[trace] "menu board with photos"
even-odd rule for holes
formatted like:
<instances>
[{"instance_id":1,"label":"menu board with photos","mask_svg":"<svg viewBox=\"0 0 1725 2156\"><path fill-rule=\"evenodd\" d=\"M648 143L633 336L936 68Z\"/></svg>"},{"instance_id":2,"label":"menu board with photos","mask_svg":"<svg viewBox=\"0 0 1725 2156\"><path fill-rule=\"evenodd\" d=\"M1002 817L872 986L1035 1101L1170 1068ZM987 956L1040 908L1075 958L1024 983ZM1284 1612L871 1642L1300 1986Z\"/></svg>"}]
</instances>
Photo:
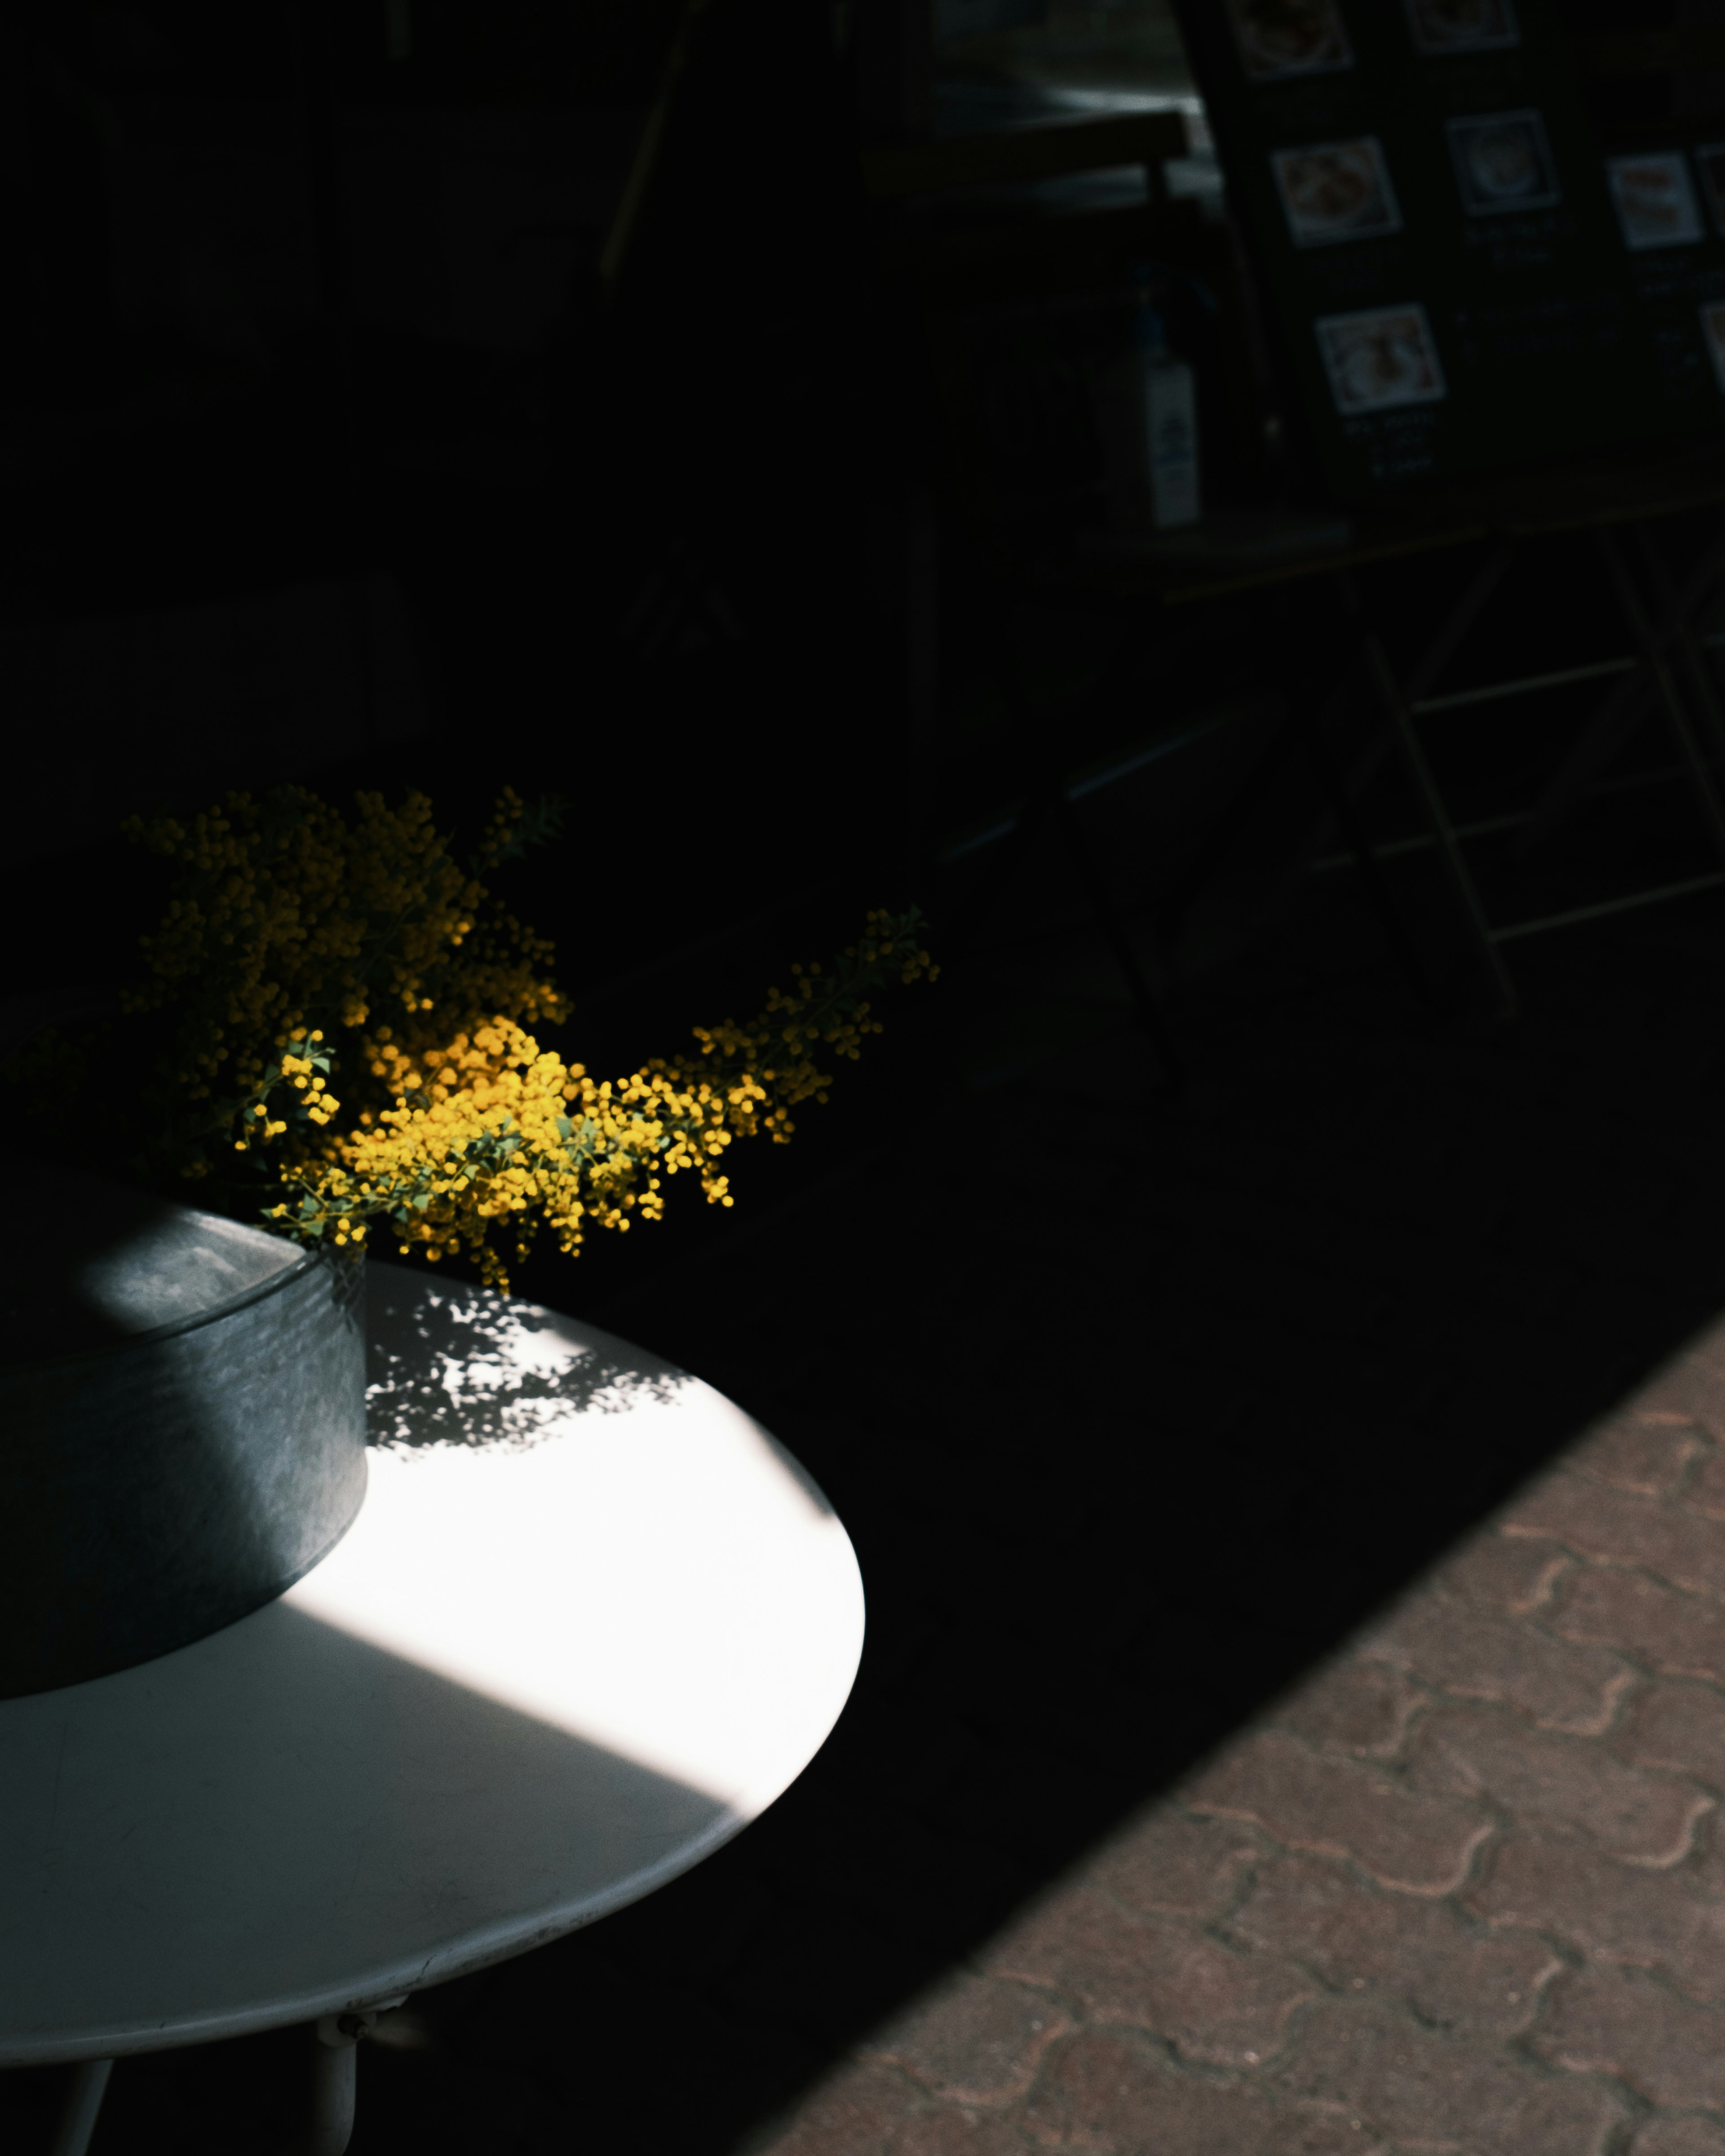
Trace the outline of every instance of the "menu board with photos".
<instances>
[{"instance_id":1,"label":"menu board with photos","mask_svg":"<svg viewBox=\"0 0 1725 2156\"><path fill-rule=\"evenodd\" d=\"M1356 502L1412 483L1480 475L1560 455L1725 431L1725 139L1611 156L1601 152L1554 0L1179 0L1183 28L1212 121L1234 208L1256 259L1271 318L1331 490Z\"/></svg>"}]
</instances>

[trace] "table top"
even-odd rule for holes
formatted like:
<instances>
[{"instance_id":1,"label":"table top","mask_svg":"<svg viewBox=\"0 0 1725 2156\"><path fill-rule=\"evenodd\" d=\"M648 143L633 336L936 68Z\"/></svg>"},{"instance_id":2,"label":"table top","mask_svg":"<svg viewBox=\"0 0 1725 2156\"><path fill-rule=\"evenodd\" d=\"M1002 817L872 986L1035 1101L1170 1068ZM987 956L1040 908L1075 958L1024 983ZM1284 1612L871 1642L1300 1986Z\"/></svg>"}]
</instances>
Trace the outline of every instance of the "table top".
<instances>
[{"instance_id":1,"label":"table top","mask_svg":"<svg viewBox=\"0 0 1725 2156\"><path fill-rule=\"evenodd\" d=\"M277 1602L194 1645L109 1677L0 1704L0 2066L115 2056L259 2030L399 1996L539 1944L629 1903L688 1869L755 1817L798 1775L834 1724L853 1682L864 1634L860 1576L840 1521L796 1462L742 1411L701 1382L592 1327L413 1270L370 1263L370 1488L360 1516L336 1549Z\"/></svg>"}]
</instances>

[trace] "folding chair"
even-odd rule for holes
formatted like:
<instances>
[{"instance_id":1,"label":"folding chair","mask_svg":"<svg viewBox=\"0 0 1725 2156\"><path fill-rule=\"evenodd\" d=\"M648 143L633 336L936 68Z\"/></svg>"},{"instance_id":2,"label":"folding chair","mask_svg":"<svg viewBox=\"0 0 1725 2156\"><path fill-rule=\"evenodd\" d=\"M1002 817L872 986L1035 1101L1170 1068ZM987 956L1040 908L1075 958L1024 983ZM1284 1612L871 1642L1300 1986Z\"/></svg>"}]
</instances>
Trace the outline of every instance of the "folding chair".
<instances>
[{"instance_id":1,"label":"folding chair","mask_svg":"<svg viewBox=\"0 0 1725 2156\"><path fill-rule=\"evenodd\" d=\"M1560 516L1506 518L1498 537L1414 666L1399 677L1349 571L1332 572L1342 605L1358 630L1356 663L1414 787L1430 829L1424 839L1400 841L1396 852L1435 847L1455 906L1502 1016L1514 1016L1520 1001L1502 947L1513 942L1725 884L1725 811L1712 766L1725 751L1725 720L1702 656L1699 634L1725 595L1725 516L1681 581L1675 583L1659 557L1645 505L1630 498L1615 514L1608 508L1586 518L1630 649L1619 656L1445 694L1438 685L1521 552L1549 534L1574 527ZM1514 852L1522 859L1576 811L1640 728L1656 716L1670 731L1685 786L1720 868L1520 920L1495 920L1467 855L1468 841L1519 827ZM1535 802L1527 809L1466 825L1456 824L1431 765L1423 728L1445 711L1593 679L1610 680L1610 687ZM1625 555L1625 533L1641 559L1640 584Z\"/></svg>"}]
</instances>

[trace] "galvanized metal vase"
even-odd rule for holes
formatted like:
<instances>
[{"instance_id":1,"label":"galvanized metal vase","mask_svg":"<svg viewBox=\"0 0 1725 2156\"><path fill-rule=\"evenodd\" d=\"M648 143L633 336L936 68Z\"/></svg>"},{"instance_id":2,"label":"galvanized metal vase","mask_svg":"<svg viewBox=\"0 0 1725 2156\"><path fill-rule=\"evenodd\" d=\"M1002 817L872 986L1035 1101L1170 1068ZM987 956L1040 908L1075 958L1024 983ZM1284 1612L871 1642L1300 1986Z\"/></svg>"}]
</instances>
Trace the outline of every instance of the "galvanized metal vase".
<instances>
[{"instance_id":1,"label":"galvanized metal vase","mask_svg":"<svg viewBox=\"0 0 1725 2156\"><path fill-rule=\"evenodd\" d=\"M357 1515L366 1488L363 1269L239 1224L85 1178L29 1174L10 1188L9 1248L0 1254L0 1698L72 1684L155 1658L218 1630L270 1601L319 1562Z\"/></svg>"}]
</instances>

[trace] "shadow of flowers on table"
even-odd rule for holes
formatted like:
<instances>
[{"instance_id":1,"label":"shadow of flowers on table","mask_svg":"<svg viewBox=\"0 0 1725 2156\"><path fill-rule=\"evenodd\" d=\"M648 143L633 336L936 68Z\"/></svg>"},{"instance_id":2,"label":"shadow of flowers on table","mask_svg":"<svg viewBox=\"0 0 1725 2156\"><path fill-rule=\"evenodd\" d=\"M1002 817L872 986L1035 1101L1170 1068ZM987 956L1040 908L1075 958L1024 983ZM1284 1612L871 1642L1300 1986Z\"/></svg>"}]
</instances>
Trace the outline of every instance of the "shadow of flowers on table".
<instances>
[{"instance_id":1,"label":"shadow of flowers on table","mask_svg":"<svg viewBox=\"0 0 1725 2156\"><path fill-rule=\"evenodd\" d=\"M372 1444L413 1450L452 1445L526 1450L564 1427L572 1414L627 1413L648 1404L668 1404L697 1381L675 1367L590 1325L465 1282L431 1279L418 1268L367 1261L367 1421Z\"/></svg>"}]
</instances>

